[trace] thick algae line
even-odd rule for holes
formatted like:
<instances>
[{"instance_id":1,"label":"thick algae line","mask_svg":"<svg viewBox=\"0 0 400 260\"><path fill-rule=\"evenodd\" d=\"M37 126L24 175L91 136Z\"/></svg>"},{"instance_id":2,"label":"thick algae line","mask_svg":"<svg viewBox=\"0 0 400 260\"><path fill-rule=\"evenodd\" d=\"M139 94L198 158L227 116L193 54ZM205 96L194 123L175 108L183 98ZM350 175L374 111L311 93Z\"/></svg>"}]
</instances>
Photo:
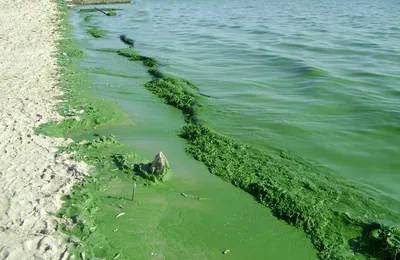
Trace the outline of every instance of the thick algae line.
<instances>
[{"instance_id":1,"label":"thick algae line","mask_svg":"<svg viewBox=\"0 0 400 260\"><path fill-rule=\"evenodd\" d=\"M69 195L64 198L65 202L58 215L64 223L58 227L67 234L72 245L69 252L79 259L93 259L97 257L108 259L147 259L151 258L162 259L219 259L228 245L232 250L231 259L241 259L248 257L257 258L261 256L290 260L293 252L305 259L313 258L305 241L300 243L303 238L289 227L269 218L274 223L265 228L261 226L266 219L257 215L267 215L260 207L249 208L244 212L240 207L233 211L231 205L225 203L229 199L235 202L234 206L250 204L251 200L248 196L229 197L234 193L234 188L222 182L206 186L216 191L209 193L203 192L201 200L193 199L192 192L199 194L200 190L190 189L186 182L182 183L172 182L168 185L160 184L153 187L151 182L133 177L131 165L145 162L142 158L120 143L110 133L109 129L127 129L131 122L114 103L106 101L93 95L86 74L73 60L85 56L73 44L70 32L61 29L62 39L59 43L60 84L64 92L58 110L69 118L61 122L43 125L35 131L54 136L74 136L78 133L91 136L91 131L106 132L109 137L99 136L84 142L73 143L66 147L60 147L60 153L69 153L77 161L83 160L96 166L95 170L80 183L74 186ZM275 232L283 232L285 238L300 242L298 248L291 244L278 247ZM138 189L135 194L135 200L131 200L132 185L134 181L138 182ZM178 193L184 183L187 187L187 199ZM248 229L254 228L254 224L260 233L249 233ZM64 2L59 2L61 11L66 12ZM68 28L64 12L62 27ZM219 195L221 187L231 190ZM213 197L216 203L208 203L208 197ZM266 241L271 248L265 249ZM204 233L210 229L213 234ZM237 232L242 233L239 240ZM230 217L227 213L234 213Z\"/></svg>"},{"instance_id":2,"label":"thick algae line","mask_svg":"<svg viewBox=\"0 0 400 260\"><path fill-rule=\"evenodd\" d=\"M236 143L232 140L219 134L199 123L197 114L201 114L201 104L195 87L185 80L165 75L160 72L153 59L147 57L143 58L131 49L124 49L115 52L128 58L133 61L151 59L152 63L143 64L149 68L149 72L155 79L147 83L145 87L169 104L183 111L187 125L182 129L181 136L189 141L186 151L196 159L205 163L211 173L217 175L252 194L262 203L271 208L275 215L291 224L303 229L310 237L313 243L319 252L319 257L323 259L332 258L373 257L381 259L394 259L400 250L400 232L398 227L391 226L399 223L383 223L380 219L390 219L399 220L398 216L390 215L390 210L383 207L374 201L373 197L366 197L358 192L356 187L332 178L325 169L308 163L284 151L273 151L269 153L244 145ZM370 210L368 215L361 214L366 209Z\"/></svg>"}]
</instances>

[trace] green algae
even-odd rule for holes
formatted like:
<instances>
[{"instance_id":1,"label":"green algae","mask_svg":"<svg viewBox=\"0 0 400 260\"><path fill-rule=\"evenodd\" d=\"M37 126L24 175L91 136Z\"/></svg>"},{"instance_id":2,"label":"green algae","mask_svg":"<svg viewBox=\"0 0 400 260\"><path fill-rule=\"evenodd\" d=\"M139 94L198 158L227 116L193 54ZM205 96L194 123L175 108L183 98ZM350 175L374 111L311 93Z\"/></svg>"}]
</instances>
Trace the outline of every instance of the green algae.
<instances>
[{"instance_id":1,"label":"green algae","mask_svg":"<svg viewBox=\"0 0 400 260\"><path fill-rule=\"evenodd\" d=\"M68 117L60 122L49 122L41 125L35 129L35 132L51 136L66 136L73 132L88 129L93 129L108 124L121 122L125 117L119 109L114 103L107 101L93 95L89 88L90 83L87 79L87 73L83 71L67 57L72 57L67 54L67 56L60 57L59 61L61 78L59 84L64 93L60 98L62 102L58 104L58 108L59 114ZM65 50L64 43L59 46L60 50Z\"/></svg>"},{"instance_id":2,"label":"green algae","mask_svg":"<svg viewBox=\"0 0 400 260\"><path fill-rule=\"evenodd\" d=\"M198 112L198 88L189 82L173 77L164 75L159 71L157 63L152 63L148 72L156 78L145 84L146 88L169 104L183 111L187 125L183 127L180 136L188 141L186 152L206 165L210 172L250 193L261 203L269 207L275 216L303 230L308 235L317 250L321 259L339 259L371 257L381 259L394 259L400 251L400 229L379 222L379 218L384 218L386 212L390 212L367 194L359 192L358 188L332 178L327 170L309 163L282 150L259 151L255 148L238 143L231 139L217 133L211 129L200 124L195 116ZM118 54L125 56L134 61L141 60L139 55L132 49L119 50ZM360 216L360 212L364 212L367 207L373 214ZM398 216L390 216L390 219L398 219Z\"/></svg>"},{"instance_id":3,"label":"green algae","mask_svg":"<svg viewBox=\"0 0 400 260\"><path fill-rule=\"evenodd\" d=\"M148 69L149 74L155 77L156 78L162 78L166 76L156 67L152 67Z\"/></svg>"},{"instance_id":4,"label":"green algae","mask_svg":"<svg viewBox=\"0 0 400 260\"><path fill-rule=\"evenodd\" d=\"M69 240L73 243L70 249L70 253L79 259L83 252L88 259L96 257L106 259L113 259L117 253L130 259L138 253L134 251L126 251L127 246L133 243L126 239L114 239L124 230L135 225L136 220L131 217L137 215L137 201L132 201L131 187L142 187L150 184L148 180L142 180L134 176L133 165L141 163L142 159L111 137L99 136L93 140L88 142L73 143L65 147L60 148L59 152L72 154L72 159L85 162L96 166L96 170L91 172L81 183L75 184L69 194L62 198L64 202L62 208L56 215L65 223L59 225L59 229L69 236Z\"/></svg>"},{"instance_id":5,"label":"green algae","mask_svg":"<svg viewBox=\"0 0 400 260\"><path fill-rule=\"evenodd\" d=\"M189 144L186 151L196 159L203 162L212 173L247 191L263 204L269 207L276 216L297 227L302 229L308 234L319 253L319 258L324 259L351 258L357 252L366 254L366 250L356 250L352 248L367 248L361 244L371 244L375 241L362 234L376 221L373 217L356 216L356 212L361 211L365 208L373 209L377 212L384 212L377 203L362 195L355 193L354 188L329 177L328 173L319 168L286 154L277 158L248 146L238 144L206 127L200 125L188 124L183 128L181 136L187 140ZM381 244L372 256L386 259L394 256L397 249L389 247L385 244ZM379 225L387 234L391 228ZM353 208L353 212L341 210L346 207ZM350 241L356 243L349 246Z\"/></svg>"},{"instance_id":6,"label":"green algae","mask_svg":"<svg viewBox=\"0 0 400 260\"><path fill-rule=\"evenodd\" d=\"M116 91L116 93L127 95L132 95L137 94L135 92L121 91Z\"/></svg>"},{"instance_id":7,"label":"green algae","mask_svg":"<svg viewBox=\"0 0 400 260\"><path fill-rule=\"evenodd\" d=\"M156 78L154 80L146 83L145 87L153 93L164 100L164 102L173 106L183 111L188 115L192 116L194 114L196 103L197 105L198 88L193 84L186 80L177 78L172 76L167 76L159 72L158 62L153 58L140 55L132 48L126 48L118 51L117 54L127 57L132 61L142 61L143 65L149 68L148 72Z\"/></svg>"},{"instance_id":8,"label":"green algae","mask_svg":"<svg viewBox=\"0 0 400 260\"><path fill-rule=\"evenodd\" d=\"M141 177L144 182L142 181L145 185L150 185L159 181L164 181L165 176L168 172L168 169L164 169L164 171L158 174L154 173L155 174L151 173L150 168L151 163L137 163L132 159L136 159L129 155L131 154L123 153L113 153L113 160L115 164L120 170L132 175L136 177L136 176ZM137 178L134 179L137 181Z\"/></svg>"},{"instance_id":9,"label":"green algae","mask_svg":"<svg viewBox=\"0 0 400 260\"><path fill-rule=\"evenodd\" d=\"M92 73L105 75L118 77L127 78L135 79L144 78L144 76L138 76L128 75L112 72L109 71L103 68L96 68L88 70Z\"/></svg>"},{"instance_id":10,"label":"green algae","mask_svg":"<svg viewBox=\"0 0 400 260\"><path fill-rule=\"evenodd\" d=\"M107 48L98 48L96 49L91 49L93 50L101 52L107 52L114 53L118 53L119 49Z\"/></svg>"},{"instance_id":11,"label":"green algae","mask_svg":"<svg viewBox=\"0 0 400 260\"><path fill-rule=\"evenodd\" d=\"M93 16L89 15L85 17L84 20L85 22L89 22L92 18L92 17Z\"/></svg>"},{"instance_id":12,"label":"green algae","mask_svg":"<svg viewBox=\"0 0 400 260\"><path fill-rule=\"evenodd\" d=\"M122 56L124 56L130 58L130 60L139 60L139 56L134 49L130 48L124 48L126 49L121 49L117 51L118 54Z\"/></svg>"},{"instance_id":13,"label":"green algae","mask_svg":"<svg viewBox=\"0 0 400 260\"><path fill-rule=\"evenodd\" d=\"M145 87L159 97L163 99L166 103L186 112L186 111L190 111L192 107L195 103L196 96L188 91L185 82L177 80L173 78L159 78L145 84Z\"/></svg>"},{"instance_id":14,"label":"green algae","mask_svg":"<svg viewBox=\"0 0 400 260\"><path fill-rule=\"evenodd\" d=\"M144 66L151 68L157 66L157 61L154 59L150 57L142 56L140 56L140 60L142 61Z\"/></svg>"},{"instance_id":15,"label":"green algae","mask_svg":"<svg viewBox=\"0 0 400 260\"><path fill-rule=\"evenodd\" d=\"M91 84L87 78L87 73L80 68L72 59L85 57L85 53L81 51L74 45L74 41L70 36L71 29L66 20L66 9L64 1L59 1L60 18L61 22L58 27L62 37L58 40L57 45L60 54L57 58L57 62L60 69L59 72L60 78L58 84L64 94L59 98L62 102L58 103L57 109L59 113L68 117L60 122L49 122L41 125L35 129L35 132L51 136L58 136L56 137L66 136L73 132L80 131L87 129L92 129L109 124L114 124L122 122L125 116L118 106L111 102L105 100L94 95L90 89Z\"/></svg>"},{"instance_id":16,"label":"green algae","mask_svg":"<svg viewBox=\"0 0 400 260\"><path fill-rule=\"evenodd\" d=\"M153 58L145 56L139 55L137 53L133 48L124 48L126 49L121 49L117 51L118 54L122 56L128 57L131 61L142 61L144 66L151 68L156 68L158 65L157 61Z\"/></svg>"},{"instance_id":17,"label":"green algae","mask_svg":"<svg viewBox=\"0 0 400 260\"><path fill-rule=\"evenodd\" d=\"M87 72L81 69L73 60L75 58L81 58L86 55L74 45L74 41L70 36L70 28L66 21L65 11L61 13L62 24L60 26L60 31L63 37L57 42L60 53L57 60L59 68L60 79L58 84L64 94L59 98L62 102L59 103L57 109L59 113L68 117L60 122L51 122L41 125L35 129L35 132L51 136L66 136L75 131L81 131L85 129L93 129L104 125L122 122L125 116L116 104L105 100L94 95L90 89L91 85L87 78Z\"/></svg>"},{"instance_id":18,"label":"green algae","mask_svg":"<svg viewBox=\"0 0 400 260\"><path fill-rule=\"evenodd\" d=\"M101 30L96 27L94 27L92 28L87 30L87 32L93 36L93 37L98 38L103 37L105 34L104 30Z\"/></svg>"}]
</instances>

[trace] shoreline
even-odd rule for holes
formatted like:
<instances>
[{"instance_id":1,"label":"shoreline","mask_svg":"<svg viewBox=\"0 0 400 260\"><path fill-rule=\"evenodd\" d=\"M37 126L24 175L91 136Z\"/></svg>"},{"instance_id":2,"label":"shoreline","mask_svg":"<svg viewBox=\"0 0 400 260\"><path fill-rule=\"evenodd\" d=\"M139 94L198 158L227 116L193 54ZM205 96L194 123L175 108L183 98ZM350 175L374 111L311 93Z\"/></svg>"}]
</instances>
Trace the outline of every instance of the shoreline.
<instances>
[{"instance_id":1,"label":"shoreline","mask_svg":"<svg viewBox=\"0 0 400 260\"><path fill-rule=\"evenodd\" d=\"M54 216L61 207L61 196L67 193L74 183L88 171L84 164L71 161L65 156L55 156L59 146L68 144L71 140L34 134L34 128L44 123L64 119L56 111L57 99L62 93L58 85L58 68L56 59L58 34L56 30L60 18L57 9L57 3L49 1L39 2L13 1L2 5L0 20L3 25L0 31L0 49L2 53L0 84L1 93L0 100L0 162L0 210L0 258L21 259L41 258L50 259L68 259L68 246L63 235L56 230L59 222Z\"/></svg>"},{"instance_id":2,"label":"shoreline","mask_svg":"<svg viewBox=\"0 0 400 260\"><path fill-rule=\"evenodd\" d=\"M6 155L1 154L2 161L11 161L10 165L7 164L0 166L1 178L7 180L2 182L5 186L8 180L14 181L10 187L15 189L15 183L24 187L23 197L13 194L5 196L0 202L1 207L10 211L10 214L15 212L9 204L16 205L21 202L28 203L23 205L25 211L19 212L19 208L15 206L19 218L15 217L13 218L8 216L8 211L4 215L10 219L5 218L6 225L3 224L3 218L1 218L1 223L3 227L0 239L0 243L8 239L4 234L10 236L15 233L19 234L16 237L22 241L12 241L2 244L7 246L1 249L0 253L4 256L31 256L28 254L40 253L41 257L44 255L40 250L45 252L45 257L51 259L57 256L56 258L64 259L69 253L66 242L62 241L64 236L54 231L59 223L63 221L62 219L58 221L47 213L55 213L60 217L74 217L79 215L69 215L66 210L64 215L58 215L61 211L59 211L61 205L59 197L67 193L71 187L74 180L82 180L81 176L87 172L87 168L69 160L64 156L53 156L57 151L57 147L62 146L67 149L71 146L65 146L70 142L62 138L58 138L46 137L41 135L37 136L33 134L33 128L37 128L35 131L57 136L64 136L75 128L80 129L87 123L86 128L94 128L115 121L119 122L119 111L107 113L102 118L104 111L100 110L102 100L90 96L92 103L85 107L85 102L81 101L72 100L72 106L69 102L74 94L69 93L62 99L65 103L61 104L55 100L62 94L61 90L55 87L56 82L51 81L49 76L43 82L50 83L48 88L44 88L41 83L39 89L34 89L36 96L28 91L18 91L11 88L13 91L7 92L8 82L6 79L4 86L0 85L4 91L9 94L7 102L0 103L5 104L5 108L0 107L8 116L2 115L1 120L7 122L3 125L5 129L2 134L6 134L0 141L0 148L7 144L7 149L15 149L14 153L7 150ZM242 153L249 147L239 145L205 127L197 122L197 109L192 110L191 102L197 98L189 94L192 92L183 91L183 102L172 103L174 95L157 91L160 86L156 84L145 86L157 96L164 98L166 102L184 112L187 125L183 130L181 134L186 140L188 145L194 153L188 153L194 158L202 162L208 167L210 172L239 187L251 194L262 204L271 208L276 216L301 229L311 236L314 235L314 224L319 229L318 225L313 223L313 218L305 218L302 210L293 212L293 208L291 209L286 208L288 200L292 206L292 200L299 194L291 194L290 189L286 190L276 188L275 183L270 184L266 181L266 185L259 184L258 177L251 181L247 180L236 174L235 169L231 169L233 174L227 175L219 168L228 169L230 165L224 168L224 161L213 157L213 150L220 149L229 151L233 154L238 154L237 158L247 158L248 152ZM158 78L163 78L175 88L179 90L181 83L190 85L189 82L181 81L172 77L166 76L159 72L156 65L156 61L152 58L138 55L134 53L128 55L118 54L136 59L142 61L148 67L149 73ZM340 224L342 220L350 222L354 221L354 235L358 235L360 231L371 232L369 229L376 229L381 227L373 225L369 228L369 221L355 218L352 216L336 212L339 216L332 218ZM54 45L55 38L50 48L43 48L50 53L49 57L42 53L35 51L35 55L43 56L47 57L46 61L52 60L52 66L39 66L42 73L37 74L41 76L51 71L50 76L54 77L56 69L58 72L58 76L62 76L63 68L55 65L57 59L50 55L56 53ZM18 233L17 229L21 230L18 225L28 228L25 224L36 220L35 217L51 222L51 224L45 223L45 227L36 231L32 229L33 232L38 232L44 235L38 241L30 238L31 233ZM30 86L36 78L36 64L42 60L35 56L31 58L36 62L34 66L29 66L30 71L26 72L22 69L18 67L12 72L17 73L23 71L31 78L24 77L24 80L29 80L24 85ZM320 187L325 187L324 182L320 183L309 182L305 179L299 187L305 188L310 193L315 193ZM21 178L16 180L12 179L12 175L14 168L19 170L20 164L16 166L13 158L14 154L21 162L24 157L26 162L22 167L25 175L18 173ZM284 160L293 162L288 165L293 166L293 173L297 167L297 163L304 163L284 153L279 156ZM88 143L93 146L107 145L108 140L113 146L115 143L113 139L102 140L102 136ZM277 162L274 158L268 158L262 162L266 165L270 164L272 170L280 168ZM66 51L66 55L59 56L58 62L70 62L69 58L75 56ZM56 192L46 190L47 186L54 186L54 184L65 185ZM71 120L64 120L59 124L50 121L59 121L63 118L55 112L57 103L59 112ZM210 147L202 144L211 142L209 140L216 141L220 146L218 147ZM312 166L305 164L301 167L305 172L314 171ZM95 164L99 157L95 153L87 162ZM305 211L308 215L316 213L314 209L305 208ZM69 77L70 82L65 82L66 86L74 85L75 81ZM26 108L28 108L31 116L27 119L25 118ZM32 124L33 121L28 121L39 114L40 118ZM78 221L77 226L88 227L84 222L80 223ZM76 113L78 108L83 110L85 114ZM91 178L88 178L83 185L90 184ZM10 139L9 143L1 143L1 141L5 139ZM296 187L296 183L289 183L287 187L291 186ZM253 150L255 155L264 155L257 151ZM81 156L85 159L87 152L83 152ZM69 115L71 111L76 114L71 118ZM38 189L37 194L32 194L32 190ZM331 252L328 248L325 253L329 256ZM66 226L58 228L66 232ZM344 189L341 193L347 194L348 189ZM21 127L18 120L23 121L24 125ZM74 116L78 116L81 120L74 120ZM37 166L49 165L43 169ZM25 156L25 151L30 151L30 154ZM4 167L6 174L4 175L1 167ZM32 209L30 204L32 204L34 213L31 217ZM9 46L13 46L16 41L10 43ZM11 67L15 65L10 62L8 66ZM46 90L52 94L47 96L47 92L42 90ZM248 165L257 165L250 161ZM93 190L97 184L93 181ZM35 214L35 210L39 209L39 214ZM332 220L330 214L325 217ZM328 185L328 191L331 191L331 186ZM21 255L10 255L16 252ZM74 91L84 84L78 85ZM231 155L223 155L229 159ZM48 215L40 215L43 211ZM313 241L318 245L321 241ZM16 248L9 244L17 244ZM22 104L16 105L16 100ZM329 235L335 234L334 229L331 234L327 233ZM77 145L79 149L79 144L74 143L71 145ZM278 184L286 183L281 180ZM61 89L63 89L63 82L61 82ZM265 158L265 156L258 156L258 158ZM330 209L335 207L328 207L324 210ZM241 168L236 165L232 168ZM32 178L32 175L41 177ZM25 214L29 217L20 217ZM322 239L324 244L327 239ZM96 106L98 101L100 102L98 107ZM43 103L47 104L43 109ZM100 117L103 121L97 121ZM56 28L53 23L52 29ZM23 58L27 56L24 52ZM33 160L32 154L36 156ZM323 211L321 209L317 216ZM289 177L292 171L290 168ZM43 149L47 153L42 153ZM288 174L285 169L284 174ZM39 197L44 194L44 198ZM75 253L79 256L79 251ZM71 42L66 41L67 45ZM0 45L3 49L7 48ZM89 229L88 234L92 233ZM18 247L19 242L22 246ZM44 162L40 159L46 159ZM333 255L338 254L335 251ZM82 99L85 101L86 96ZM94 109L93 113L90 109ZM29 140L25 140L27 136ZM90 210L96 211L94 208ZM36 226L40 227L40 223ZM20 111L15 112L15 109ZM320 171L315 170L316 173Z\"/></svg>"}]
</instances>

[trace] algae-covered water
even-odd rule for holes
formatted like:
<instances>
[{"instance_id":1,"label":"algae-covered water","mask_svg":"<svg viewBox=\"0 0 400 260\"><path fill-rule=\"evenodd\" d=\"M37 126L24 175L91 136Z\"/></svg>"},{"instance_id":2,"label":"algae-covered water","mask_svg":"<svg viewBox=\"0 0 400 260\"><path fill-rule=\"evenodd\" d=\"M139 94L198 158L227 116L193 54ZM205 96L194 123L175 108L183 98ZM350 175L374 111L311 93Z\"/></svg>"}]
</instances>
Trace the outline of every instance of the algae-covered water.
<instances>
[{"instance_id":1,"label":"algae-covered water","mask_svg":"<svg viewBox=\"0 0 400 260\"><path fill-rule=\"evenodd\" d=\"M345 178L392 200L400 200L400 141L399 135L400 30L397 18L400 8L396 1L373 2L367 1L348 2L326 1L253 1L249 3L241 1L140 1L124 9L123 14L114 20L96 20L110 32L106 39L111 39L120 33L125 33L136 39L138 48L142 54L158 58L165 66L164 70L196 83L203 93L215 98L206 100L209 107L204 120L221 132L240 140L262 148L273 146L289 149L299 155L332 169L335 175ZM110 40L106 46L115 47L115 42Z\"/></svg>"},{"instance_id":2,"label":"algae-covered water","mask_svg":"<svg viewBox=\"0 0 400 260\"><path fill-rule=\"evenodd\" d=\"M302 1L139 1L129 8L114 22L97 21L110 31L109 38L124 32L137 40L137 48L144 55L155 57L167 66L162 70L184 78L196 84L203 93L214 97L206 100L208 107L202 118L220 132L263 149L268 146L281 147L332 169L334 174L361 185L381 196L400 201L400 128L400 29L398 21L400 6L397 1Z\"/></svg>"},{"instance_id":3,"label":"algae-covered water","mask_svg":"<svg viewBox=\"0 0 400 260\"><path fill-rule=\"evenodd\" d=\"M228 256L234 259L271 257L277 259L312 259L316 254L303 234L272 217L268 210L241 191L209 174L205 167L184 153L185 141L176 136L184 123L181 112L164 104L142 86L151 79L144 67L114 53L96 52L96 48L124 48L117 36L123 33L136 40L135 48L142 55L153 57L160 62L162 71L188 80L196 85L202 95L200 121L238 142L243 143L273 157L279 147L303 158L299 164L313 162L327 169L304 172L304 178L322 178L325 174L339 180L321 188L326 191L324 196L315 195L315 201L304 201L305 205L320 202L322 210L329 211L333 208L322 206L336 200L352 220L363 217L391 226L399 224L400 204L400 138L398 138L400 118L400 66L400 28L396 22L400 7L395 1L373 2L363 1L354 2L272 1L254 1L250 3L239 1L154 1L115 6L121 9L114 18L93 12L91 19L84 19L87 14L73 12L74 36L79 39L79 47L89 55L82 62L83 67L87 68L96 93L105 98L116 102L135 122L132 126L119 126L97 131L101 134L113 133L123 143L135 148L142 155L150 158L161 149L173 163L174 174L166 188L160 187L154 189L162 195L147 203L164 209L153 218L159 225L154 232L159 236L158 247L163 249L165 259L206 259L220 259L222 249L235 248ZM209 204L187 204L180 192L206 197ZM94 26L104 30L104 37L95 40L86 31ZM282 161L282 166L272 166L272 170L282 168L298 169L291 164L287 167ZM151 206L141 210L142 217L150 214ZM183 242L173 247L167 243L169 239ZM211 172L218 167L205 161ZM348 183L351 188L345 187L343 183ZM230 158L238 161L242 158Z\"/></svg>"}]
</instances>

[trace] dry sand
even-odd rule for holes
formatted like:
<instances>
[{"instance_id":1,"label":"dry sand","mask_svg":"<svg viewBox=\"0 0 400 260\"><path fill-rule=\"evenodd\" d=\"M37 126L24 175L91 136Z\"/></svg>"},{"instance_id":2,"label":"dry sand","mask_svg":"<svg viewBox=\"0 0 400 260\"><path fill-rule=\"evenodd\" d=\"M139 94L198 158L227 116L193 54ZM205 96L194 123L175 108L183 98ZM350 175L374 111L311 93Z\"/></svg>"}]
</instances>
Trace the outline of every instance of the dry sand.
<instances>
[{"instance_id":1,"label":"dry sand","mask_svg":"<svg viewBox=\"0 0 400 260\"><path fill-rule=\"evenodd\" d=\"M56 212L60 207L60 196L68 191L72 184L85 169L62 157L56 157L55 152L60 144L66 144L68 140L34 135L33 128L43 123L62 119L55 111L56 97L62 93L56 86L57 75L55 39L59 36L54 32L57 19L56 4L50 0L14 0L1 2L0 9L0 144L0 259L66 259L67 243L61 234L55 231L57 222L50 214Z\"/></svg>"}]
</instances>

